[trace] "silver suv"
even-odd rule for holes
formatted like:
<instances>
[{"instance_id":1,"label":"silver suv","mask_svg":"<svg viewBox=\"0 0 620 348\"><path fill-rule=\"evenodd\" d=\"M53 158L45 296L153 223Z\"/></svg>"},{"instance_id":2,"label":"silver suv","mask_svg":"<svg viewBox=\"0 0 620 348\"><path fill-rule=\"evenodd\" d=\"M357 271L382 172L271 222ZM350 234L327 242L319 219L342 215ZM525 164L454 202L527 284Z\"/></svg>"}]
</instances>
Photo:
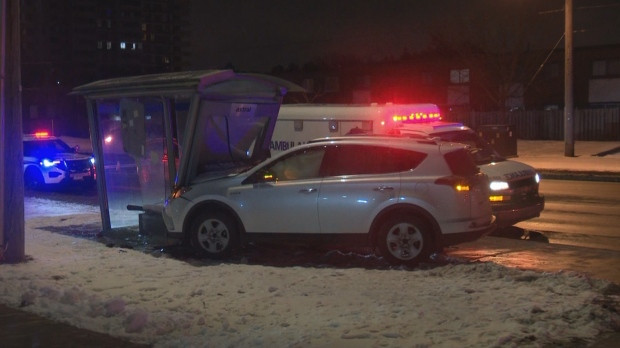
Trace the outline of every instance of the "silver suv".
<instances>
[{"instance_id":1,"label":"silver suv","mask_svg":"<svg viewBox=\"0 0 620 348\"><path fill-rule=\"evenodd\" d=\"M266 238L285 238L299 243L344 241L358 245L371 246L390 263L413 265L445 246L475 239L494 230L495 224L488 198L488 177L480 173L465 145L383 137L348 137L335 140L328 139L296 147L243 172L194 177L186 187L179 187L166 201L162 215L171 236L185 237L197 251L213 258L227 257L240 243Z\"/></svg>"}]
</instances>

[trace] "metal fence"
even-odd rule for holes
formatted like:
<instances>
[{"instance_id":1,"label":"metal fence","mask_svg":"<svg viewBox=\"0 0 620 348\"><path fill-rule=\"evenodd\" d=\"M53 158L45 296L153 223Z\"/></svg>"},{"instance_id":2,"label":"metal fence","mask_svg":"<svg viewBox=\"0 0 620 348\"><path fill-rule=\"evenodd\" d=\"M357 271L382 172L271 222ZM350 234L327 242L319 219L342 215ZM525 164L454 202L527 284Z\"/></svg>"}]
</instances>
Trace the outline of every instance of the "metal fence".
<instances>
[{"instance_id":1,"label":"metal fence","mask_svg":"<svg viewBox=\"0 0 620 348\"><path fill-rule=\"evenodd\" d=\"M513 125L519 139L532 140L564 140L564 115L563 110L552 110L550 111L525 111L499 112L467 112L449 113L443 115L445 120L461 122L473 129L486 125ZM574 111L574 140L603 141L620 141L620 108L609 108L605 109L580 109Z\"/></svg>"}]
</instances>

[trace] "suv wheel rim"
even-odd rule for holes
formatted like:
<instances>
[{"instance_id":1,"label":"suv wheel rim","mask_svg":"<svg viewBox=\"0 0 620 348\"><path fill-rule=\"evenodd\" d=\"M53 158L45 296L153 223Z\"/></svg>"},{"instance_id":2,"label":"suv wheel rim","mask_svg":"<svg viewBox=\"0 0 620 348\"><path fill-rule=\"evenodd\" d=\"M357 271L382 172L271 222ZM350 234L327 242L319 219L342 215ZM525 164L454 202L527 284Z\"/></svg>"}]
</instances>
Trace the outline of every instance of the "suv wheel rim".
<instances>
[{"instance_id":1,"label":"suv wheel rim","mask_svg":"<svg viewBox=\"0 0 620 348\"><path fill-rule=\"evenodd\" d=\"M221 221L217 219L206 219L199 227L197 234L197 239L203 249L214 254L220 253L225 250L230 241L230 234L226 225Z\"/></svg>"},{"instance_id":2,"label":"suv wheel rim","mask_svg":"<svg viewBox=\"0 0 620 348\"><path fill-rule=\"evenodd\" d=\"M400 260L410 260L415 258L421 253L424 244L423 235L417 227L409 223L399 223L401 224L394 225L388 232L386 240L388 251L395 257Z\"/></svg>"}]
</instances>

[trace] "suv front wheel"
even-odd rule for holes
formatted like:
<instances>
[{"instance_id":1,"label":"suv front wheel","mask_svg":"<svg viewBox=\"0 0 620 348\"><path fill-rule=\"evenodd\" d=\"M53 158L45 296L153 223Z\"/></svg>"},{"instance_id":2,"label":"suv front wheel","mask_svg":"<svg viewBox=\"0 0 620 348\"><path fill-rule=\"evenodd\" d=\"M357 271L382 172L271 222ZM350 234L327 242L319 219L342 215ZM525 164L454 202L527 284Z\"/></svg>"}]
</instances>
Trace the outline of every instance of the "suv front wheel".
<instances>
[{"instance_id":1,"label":"suv front wheel","mask_svg":"<svg viewBox=\"0 0 620 348\"><path fill-rule=\"evenodd\" d=\"M26 187L32 189L40 189L44 187L45 185L45 181L40 171L34 168L30 167L26 170L26 171L24 175L24 182Z\"/></svg>"},{"instance_id":2,"label":"suv front wheel","mask_svg":"<svg viewBox=\"0 0 620 348\"><path fill-rule=\"evenodd\" d=\"M412 216L393 216L381 225L377 241L377 246L381 254L389 263L400 265L415 266L421 261L428 259L431 253L433 242L432 244L430 229L425 221L418 217Z\"/></svg>"},{"instance_id":3,"label":"suv front wheel","mask_svg":"<svg viewBox=\"0 0 620 348\"><path fill-rule=\"evenodd\" d=\"M216 259L221 259L229 256L236 245L238 240L238 234L236 226L233 220L230 216L224 213L215 211L215 212L201 214L196 217L193 222L190 229L190 239L192 248L201 255Z\"/></svg>"}]
</instances>

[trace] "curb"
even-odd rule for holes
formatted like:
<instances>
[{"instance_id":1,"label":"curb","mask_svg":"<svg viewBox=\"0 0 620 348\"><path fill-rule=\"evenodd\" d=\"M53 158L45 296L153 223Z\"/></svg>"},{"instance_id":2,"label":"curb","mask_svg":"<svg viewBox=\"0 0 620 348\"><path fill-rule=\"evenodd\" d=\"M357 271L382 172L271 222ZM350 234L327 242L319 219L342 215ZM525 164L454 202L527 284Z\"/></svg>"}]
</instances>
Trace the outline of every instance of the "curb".
<instances>
[{"instance_id":1,"label":"curb","mask_svg":"<svg viewBox=\"0 0 620 348\"><path fill-rule=\"evenodd\" d=\"M537 169L543 179L589 181L612 182L620 182L620 172L608 172L586 171L580 171L578 172L566 170L538 169Z\"/></svg>"}]
</instances>

